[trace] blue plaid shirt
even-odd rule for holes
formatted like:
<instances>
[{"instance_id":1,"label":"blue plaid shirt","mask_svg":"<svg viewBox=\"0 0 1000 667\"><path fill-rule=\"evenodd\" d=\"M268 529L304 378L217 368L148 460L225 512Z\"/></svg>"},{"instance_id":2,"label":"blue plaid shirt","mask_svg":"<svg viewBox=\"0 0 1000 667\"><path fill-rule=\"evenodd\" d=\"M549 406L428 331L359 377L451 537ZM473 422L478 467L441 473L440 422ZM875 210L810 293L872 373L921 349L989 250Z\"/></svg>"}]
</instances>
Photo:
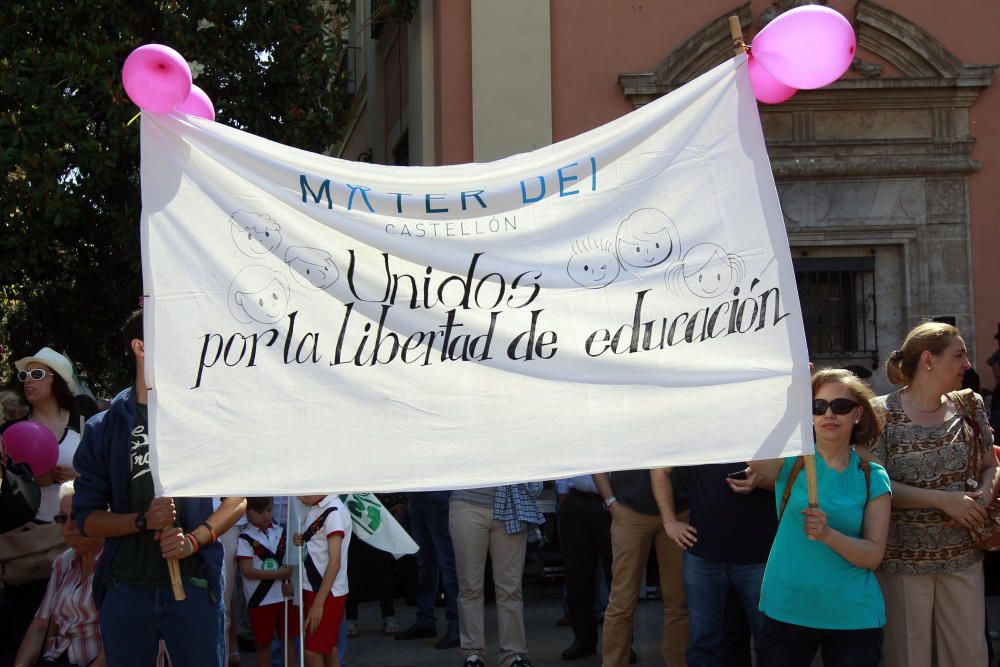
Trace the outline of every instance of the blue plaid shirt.
<instances>
[{"instance_id":1,"label":"blue plaid shirt","mask_svg":"<svg viewBox=\"0 0 1000 667\"><path fill-rule=\"evenodd\" d=\"M542 491L543 486L542 482L531 482L497 487L494 501L493 518L504 522L505 532L509 534L515 534L528 530L528 542L536 542L541 540L542 536L537 526L544 523L545 519L534 500Z\"/></svg>"}]
</instances>

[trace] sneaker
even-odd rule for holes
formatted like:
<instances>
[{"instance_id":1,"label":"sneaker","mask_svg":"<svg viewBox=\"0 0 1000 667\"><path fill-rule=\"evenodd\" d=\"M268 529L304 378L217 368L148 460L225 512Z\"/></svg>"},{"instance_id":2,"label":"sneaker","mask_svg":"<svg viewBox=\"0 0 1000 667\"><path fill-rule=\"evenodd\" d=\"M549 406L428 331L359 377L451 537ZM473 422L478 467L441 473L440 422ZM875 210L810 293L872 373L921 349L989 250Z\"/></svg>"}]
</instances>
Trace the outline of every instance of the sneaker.
<instances>
[{"instance_id":1,"label":"sneaker","mask_svg":"<svg viewBox=\"0 0 1000 667\"><path fill-rule=\"evenodd\" d=\"M394 617L391 616L383 618L382 622L384 635L391 636L397 634L400 629Z\"/></svg>"},{"instance_id":2,"label":"sneaker","mask_svg":"<svg viewBox=\"0 0 1000 667\"><path fill-rule=\"evenodd\" d=\"M482 657L476 654L473 654L466 657L462 664L462 667L486 667Z\"/></svg>"},{"instance_id":3,"label":"sneaker","mask_svg":"<svg viewBox=\"0 0 1000 667\"><path fill-rule=\"evenodd\" d=\"M357 621L352 620L348 620L346 634L348 638L357 638L360 634L359 627Z\"/></svg>"},{"instance_id":4,"label":"sneaker","mask_svg":"<svg viewBox=\"0 0 1000 667\"><path fill-rule=\"evenodd\" d=\"M514 660L509 667L532 667L532 664L528 658L524 656L517 656Z\"/></svg>"}]
</instances>

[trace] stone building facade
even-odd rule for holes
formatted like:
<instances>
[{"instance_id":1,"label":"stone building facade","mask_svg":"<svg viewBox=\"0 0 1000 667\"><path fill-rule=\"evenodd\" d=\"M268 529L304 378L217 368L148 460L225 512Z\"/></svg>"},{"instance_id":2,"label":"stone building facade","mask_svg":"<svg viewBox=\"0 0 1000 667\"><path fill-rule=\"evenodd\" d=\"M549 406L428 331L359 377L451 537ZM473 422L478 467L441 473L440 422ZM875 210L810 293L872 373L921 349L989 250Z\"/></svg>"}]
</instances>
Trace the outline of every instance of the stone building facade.
<instances>
[{"instance_id":1,"label":"stone building facade","mask_svg":"<svg viewBox=\"0 0 1000 667\"><path fill-rule=\"evenodd\" d=\"M966 62L950 49L964 45L955 34L991 41L989 11L1000 21L1000 12L986 1L958 0L946 27L949 46L934 36L940 5L921 1L835 1L828 3L851 20L858 37L858 55L849 73L825 89L799 92L786 103L759 108L794 258L811 356L819 365L860 365L874 369L876 389L888 388L880 367L911 325L927 317L951 318L965 333L973 359L980 362L998 346L992 336L1000 319L1000 239L995 232L1000 206L992 196L1000 166L1000 154L976 146L984 143L999 148L1000 97L992 87L996 65ZM559 140L594 127L677 88L733 55L727 16L738 15L748 42L764 23L802 1L670 3L600 3L569 0L454 3L439 1L417 3L409 23L388 21L372 39L370 5L359 2L356 40L362 53L352 129L340 148L340 156L390 163L441 164L491 160ZM1000 46L976 50L987 63L1000 62Z\"/></svg>"}]
</instances>

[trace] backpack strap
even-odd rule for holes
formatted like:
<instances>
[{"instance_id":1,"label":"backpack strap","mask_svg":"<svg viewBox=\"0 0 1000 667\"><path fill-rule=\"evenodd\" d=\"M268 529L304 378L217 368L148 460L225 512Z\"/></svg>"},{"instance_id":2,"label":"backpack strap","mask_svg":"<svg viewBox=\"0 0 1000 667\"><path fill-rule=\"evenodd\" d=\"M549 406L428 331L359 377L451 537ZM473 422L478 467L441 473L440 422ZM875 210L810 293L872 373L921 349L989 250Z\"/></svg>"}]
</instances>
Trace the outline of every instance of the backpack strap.
<instances>
[{"instance_id":1,"label":"backpack strap","mask_svg":"<svg viewBox=\"0 0 1000 667\"><path fill-rule=\"evenodd\" d=\"M871 483L870 478L871 470L869 462L863 460L859 462L859 469L863 472L865 481L866 493L864 507L866 507L870 499L870 491Z\"/></svg>"},{"instance_id":2,"label":"backpack strap","mask_svg":"<svg viewBox=\"0 0 1000 667\"><path fill-rule=\"evenodd\" d=\"M782 497L778 519L779 525L783 515L791 493L792 487L798 475L804 466L804 456L798 456L795 463L790 471Z\"/></svg>"},{"instance_id":3,"label":"backpack strap","mask_svg":"<svg viewBox=\"0 0 1000 667\"><path fill-rule=\"evenodd\" d=\"M956 406L956 410L963 420L963 432L968 450L969 462L968 480L974 480L978 487L983 460L982 434L979 423L975 417L975 404L972 400L972 389L967 389L949 392L947 395Z\"/></svg>"}]
</instances>

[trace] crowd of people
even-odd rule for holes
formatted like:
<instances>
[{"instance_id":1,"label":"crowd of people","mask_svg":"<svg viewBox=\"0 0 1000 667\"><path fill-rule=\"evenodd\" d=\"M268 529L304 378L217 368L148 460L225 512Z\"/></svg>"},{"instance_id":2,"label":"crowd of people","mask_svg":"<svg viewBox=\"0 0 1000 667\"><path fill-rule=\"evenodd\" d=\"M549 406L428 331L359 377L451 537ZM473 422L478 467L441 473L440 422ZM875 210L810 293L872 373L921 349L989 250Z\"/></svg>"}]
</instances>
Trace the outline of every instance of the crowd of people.
<instances>
[{"instance_id":1,"label":"crowd of people","mask_svg":"<svg viewBox=\"0 0 1000 667\"><path fill-rule=\"evenodd\" d=\"M964 339L949 323L925 322L915 327L886 361L886 373L898 390L877 398L859 374L843 369L820 369L811 378L816 456L603 473L556 480L558 532L565 568L565 608L572 639L560 658L571 661L600 653L604 667L623 667L639 659L632 647L635 613L650 556L655 549L663 611L662 656L667 665L806 667L821 653L824 665L948 666L989 664L982 546L995 526L989 510L1000 482L993 436L1000 408L995 393L990 411L979 394L963 387L971 368ZM499 667L531 667L521 594L527 546L541 538L540 483L381 496L384 506L406 526L419 548L415 619L404 628L396 622L391 557L354 535L351 514L336 494L300 496L302 521L292 523L284 498L156 498L151 473L141 311L135 312L124 329L136 380L103 410L77 399L82 386L69 359L48 347L16 361L17 381L2 397L4 420L0 433L26 419L48 428L60 444L54 468L30 479L40 491L34 520L0 534L0 616L0 667L46 665L102 666L239 664L235 627L247 617L260 666L292 663L298 636L304 634L304 662L311 667L341 665L347 637L358 636L358 591L370 582L378 590L383 632L399 641L433 639L436 650L458 649L462 656L441 663L485 667L487 653L484 611L487 562L495 589ZM301 596L295 596L290 545L303 547ZM442 588L446 599L443 631L439 631L435 604ZM994 376L1000 382L999 351L988 359ZM0 451L5 470L25 470ZM601 586L609 590L606 606L599 604Z\"/></svg>"}]
</instances>

